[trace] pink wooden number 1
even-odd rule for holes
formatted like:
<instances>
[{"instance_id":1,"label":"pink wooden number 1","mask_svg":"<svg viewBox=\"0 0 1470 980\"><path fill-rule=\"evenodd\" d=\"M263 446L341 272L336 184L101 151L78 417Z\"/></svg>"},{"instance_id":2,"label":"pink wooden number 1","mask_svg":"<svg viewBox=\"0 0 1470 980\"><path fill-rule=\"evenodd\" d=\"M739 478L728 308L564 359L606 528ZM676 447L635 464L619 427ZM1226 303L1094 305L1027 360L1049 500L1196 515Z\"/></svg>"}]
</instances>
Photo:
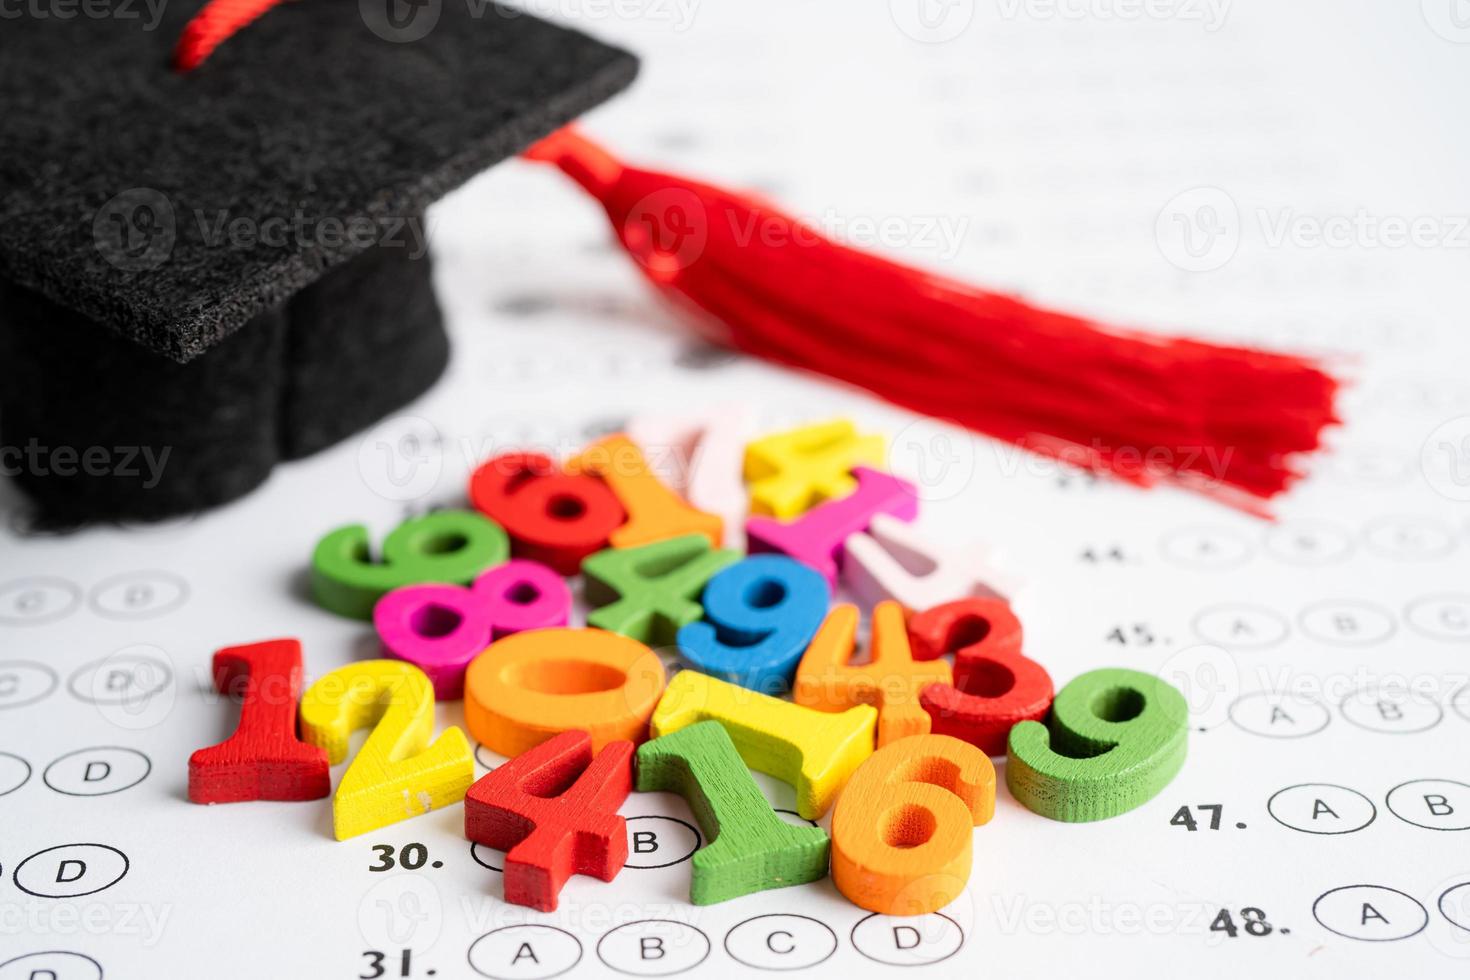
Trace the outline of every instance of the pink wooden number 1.
<instances>
[{"instance_id":1,"label":"pink wooden number 1","mask_svg":"<svg viewBox=\"0 0 1470 980\"><path fill-rule=\"evenodd\" d=\"M551 569L535 561L516 559L483 572L469 588L447 584L418 584L398 588L385 595L374 607L373 622L387 654L420 667L431 680L437 701L462 699L464 674L470 662L495 639L521 631L567 625L572 596L566 582Z\"/></svg>"}]
</instances>

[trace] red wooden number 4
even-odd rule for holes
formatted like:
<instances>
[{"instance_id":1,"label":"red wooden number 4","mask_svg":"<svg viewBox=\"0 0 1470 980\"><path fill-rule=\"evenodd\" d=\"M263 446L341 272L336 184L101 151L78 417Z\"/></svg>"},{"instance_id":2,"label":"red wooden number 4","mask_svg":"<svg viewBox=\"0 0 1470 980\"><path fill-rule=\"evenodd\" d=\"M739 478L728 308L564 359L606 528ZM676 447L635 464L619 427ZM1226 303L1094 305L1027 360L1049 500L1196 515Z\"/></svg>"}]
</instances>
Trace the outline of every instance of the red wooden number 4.
<instances>
[{"instance_id":1,"label":"red wooden number 4","mask_svg":"<svg viewBox=\"0 0 1470 980\"><path fill-rule=\"evenodd\" d=\"M615 812L631 792L633 744L627 740L608 743L594 759L589 734L571 729L491 771L472 786L465 796L465 832L467 839L507 852L504 870L504 900L544 911L556 910L560 890L572 874L585 874L611 882L627 860L626 820Z\"/></svg>"},{"instance_id":2,"label":"red wooden number 4","mask_svg":"<svg viewBox=\"0 0 1470 980\"><path fill-rule=\"evenodd\" d=\"M215 687L222 693L243 692L240 720L234 733L225 742L195 751L189 759L188 795L191 802L208 804L257 800L303 801L327 797L330 792L329 766L325 750L298 740L296 732L297 707L302 688L302 658L299 640L280 639L221 649L212 658Z\"/></svg>"}]
</instances>

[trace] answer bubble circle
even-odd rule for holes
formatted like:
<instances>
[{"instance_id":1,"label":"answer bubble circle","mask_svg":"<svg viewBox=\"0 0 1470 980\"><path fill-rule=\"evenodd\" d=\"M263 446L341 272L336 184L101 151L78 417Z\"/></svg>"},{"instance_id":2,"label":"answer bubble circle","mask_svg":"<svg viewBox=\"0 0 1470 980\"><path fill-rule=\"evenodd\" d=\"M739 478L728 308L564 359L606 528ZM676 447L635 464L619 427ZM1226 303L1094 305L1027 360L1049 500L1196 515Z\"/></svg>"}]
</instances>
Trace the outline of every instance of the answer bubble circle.
<instances>
[{"instance_id":1,"label":"answer bubble circle","mask_svg":"<svg viewBox=\"0 0 1470 980\"><path fill-rule=\"evenodd\" d=\"M1336 525L1321 521L1300 521L1274 526L1265 532L1264 541L1266 551L1278 559L1295 565L1312 566L1327 564L1345 559L1351 554L1353 546L1350 534Z\"/></svg>"},{"instance_id":2,"label":"answer bubble circle","mask_svg":"<svg viewBox=\"0 0 1470 980\"><path fill-rule=\"evenodd\" d=\"M685 972L696 967L707 959L711 950L710 940L702 930L684 923L665 919L647 919L627 923L610 930L599 939L596 947L597 955L603 963L617 972L638 976L669 976ZM633 964L642 962L648 938L656 939L660 953L656 969L636 969ZM675 951L673 959L663 962L668 953L670 941ZM630 941L637 944L636 950L627 947Z\"/></svg>"},{"instance_id":3,"label":"answer bubble circle","mask_svg":"<svg viewBox=\"0 0 1470 980\"><path fill-rule=\"evenodd\" d=\"M8 752L0 752L0 798L23 787L28 781L32 773L32 766L23 758Z\"/></svg>"},{"instance_id":4,"label":"answer bubble circle","mask_svg":"<svg viewBox=\"0 0 1470 980\"><path fill-rule=\"evenodd\" d=\"M1470 830L1470 786L1453 780L1427 778L1407 781L1396 786L1387 793L1385 802L1390 812L1406 823L1420 828L1448 832ZM1427 815L1410 810L1412 798L1417 795L1428 810ZM1445 805L1449 811L1441 816L1456 818L1434 823L1434 817L1442 815L1434 812L1437 805ZM1437 798L1443 802L1436 805L1429 797Z\"/></svg>"},{"instance_id":5,"label":"answer bubble circle","mask_svg":"<svg viewBox=\"0 0 1470 980\"><path fill-rule=\"evenodd\" d=\"M1461 929L1470 931L1470 880L1447 888L1439 897L1437 906L1442 916L1453 925ZM1452 908L1456 914L1451 914Z\"/></svg>"},{"instance_id":6,"label":"answer bubble circle","mask_svg":"<svg viewBox=\"0 0 1470 980\"><path fill-rule=\"evenodd\" d=\"M1331 714L1325 705L1308 696L1270 691L1258 691L1243 695L1232 704L1229 711L1230 720L1239 728L1262 737L1281 739L1305 738L1320 732L1330 723ZM1273 729L1278 713L1291 722L1291 727L1284 729ZM1305 722L1297 723L1297 716L1305 718Z\"/></svg>"},{"instance_id":7,"label":"answer bubble circle","mask_svg":"<svg viewBox=\"0 0 1470 980\"><path fill-rule=\"evenodd\" d=\"M1369 942L1399 941L1416 935L1428 925L1428 914L1423 905L1411 896L1394 888L1377 885L1359 884L1334 888L1320 895L1313 903L1312 913L1317 922L1328 931L1345 938ZM1361 903L1368 903L1391 924L1396 921L1402 922L1406 913L1413 928L1401 927L1394 934L1374 935L1350 931L1355 922L1359 930L1364 928ZM1350 909L1357 905L1356 912Z\"/></svg>"},{"instance_id":8,"label":"answer bubble circle","mask_svg":"<svg viewBox=\"0 0 1470 980\"><path fill-rule=\"evenodd\" d=\"M101 615L115 619L144 619L163 615L182 606L188 599L189 589L185 580L169 571L145 570L116 575L102 581L92 589L89 600L91 607Z\"/></svg>"},{"instance_id":9,"label":"answer bubble circle","mask_svg":"<svg viewBox=\"0 0 1470 980\"><path fill-rule=\"evenodd\" d=\"M1451 642L1470 641L1470 596L1459 594L1443 594L1423 597L1408 604L1404 613L1405 620L1415 632L1433 639Z\"/></svg>"},{"instance_id":10,"label":"answer bubble circle","mask_svg":"<svg viewBox=\"0 0 1470 980\"><path fill-rule=\"evenodd\" d=\"M650 870L671 867L689 860L702 844L700 832L691 824L677 818L660 815L627 816L626 823L629 847L629 857L624 866L629 869ZM647 833L655 834L655 853L663 848L663 835L668 835L670 850L658 857L635 862L635 856L643 842L638 835ZM639 827L634 826L637 821L656 821L651 829L647 825ZM670 859L668 854L678 854Z\"/></svg>"},{"instance_id":11,"label":"answer bubble circle","mask_svg":"<svg viewBox=\"0 0 1470 980\"><path fill-rule=\"evenodd\" d=\"M81 600L81 590L70 581L57 577L34 577L10 581L0 586L0 622L13 625L37 625L53 622L67 616L77 608Z\"/></svg>"},{"instance_id":12,"label":"answer bubble circle","mask_svg":"<svg viewBox=\"0 0 1470 980\"><path fill-rule=\"evenodd\" d=\"M828 960L835 952L838 945L837 934L828 926L816 918L792 913L771 913L747 919L727 931L723 944L728 955L744 965L757 969L772 971L789 971L809 968ZM772 944L772 939L779 935L786 936L781 950ZM798 954L799 960L784 960L779 958ZM763 931L765 939L761 941Z\"/></svg>"},{"instance_id":13,"label":"answer bubble circle","mask_svg":"<svg viewBox=\"0 0 1470 980\"><path fill-rule=\"evenodd\" d=\"M151 760L143 753L134 749L116 746L96 746L81 749L62 755L50 763L43 773L43 782L54 791L68 796L103 796L121 792L139 784L151 774ZM100 763L108 768L102 776L93 778L93 766ZM82 765L79 771L74 771L73 759ZM109 781L115 773L121 776L115 783Z\"/></svg>"},{"instance_id":14,"label":"answer bubble circle","mask_svg":"<svg viewBox=\"0 0 1470 980\"><path fill-rule=\"evenodd\" d=\"M956 921L943 913L934 912L915 916L890 916L874 913L865 917L854 925L850 933L850 940L855 948L868 959L891 966L908 966L929 965L943 961L955 955L964 943L964 932ZM880 939L882 926L896 922L893 942L897 943L897 930L906 928L922 938L911 946L895 946L896 952L890 953L884 948ZM907 956L899 955L902 951L918 949L932 945L933 949L927 949L922 953ZM930 932L932 942L924 942L921 928Z\"/></svg>"},{"instance_id":15,"label":"answer bubble circle","mask_svg":"<svg viewBox=\"0 0 1470 980\"><path fill-rule=\"evenodd\" d=\"M1367 646L1382 642L1393 634L1396 627L1393 615L1388 611L1372 603L1355 600L1327 600L1309 605L1299 613L1299 624L1306 635L1323 642L1346 646Z\"/></svg>"},{"instance_id":16,"label":"answer bubble circle","mask_svg":"<svg viewBox=\"0 0 1470 980\"><path fill-rule=\"evenodd\" d=\"M1231 649L1260 649L1278 644L1287 637L1290 627L1285 617L1267 608L1246 603L1228 603L1209 607L1197 613L1191 625L1194 631L1203 641ZM1242 629L1249 635L1245 638L1241 636Z\"/></svg>"},{"instance_id":17,"label":"answer bubble circle","mask_svg":"<svg viewBox=\"0 0 1470 980\"><path fill-rule=\"evenodd\" d=\"M1443 719L1443 708L1434 700L1403 688L1367 686L1346 696L1340 704L1340 710L1347 720L1360 728L1385 734L1416 734L1434 728Z\"/></svg>"},{"instance_id":18,"label":"answer bubble circle","mask_svg":"<svg viewBox=\"0 0 1470 980\"><path fill-rule=\"evenodd\" d=\"M519 924L497 928L477 938L468 950L467 957L469 964L476 972L493 980L545 980L568 972L580 962L583 952L582 943L571 933L558 927L538 924ZM534 972L500 973L494 972L483 962L498 950L503 961L509 963L514 961L514 953L508 956L504 954L527 942L538 942L542 944L536 955L543 969Z\"/></svg>"},{"instance_id":19,"label":"answer bubble circle","mask_svg":"<svg viewBox=\"0 0 1470 980\"><path fill-rule=\"evenodd\" d=\"M505 853L473 841L470 848L472 860L477 864L489 870L503 873L504 869L502 864L493 863L487 855Z\"/></svg>"},{"instance_id":20,"label":"answer bubble circle","mask_svg":"<svg viewBox=\"0 0 1470 980\"><path fill-rule=\"evenodd\" d=\"M0 980L34 980L38 977L52 976L57 980L101 980L103 972L99 962L84 954L59 949L28 953L0 963Z\"/></svg>"},{"instance_id":21,"label":"answer bubble circle","mask_svg":"<svg viewBox=\"0 0 1470 980\"><path fill-rule=\"evenodd\" d=\"M109 845L90 843L58 845L38 851L23 860L15 869L12 879L18 888L30 895L46 898L76 898L97 893L113 886L127 874L130 866L129 860L122 851ZM68 863L79 864L83 869L80 875L61 881L60 870ZM103 876L106 880L99 884L94 880L83 880L91 875L91 868L99 866L103 868ZM77 882L85 890L75 891L58 890L57 885L69 885ZM58 873L54 878L47 876L54 866ZM32 869L30 874L26 874L28 866ZM48 854L53 858L42 860Z\"/></svg>"},{"instance_id":22,"label":"answer bubble circle","mask_svg":"<svg viewBox=\"0 0 1470 980\"><path fill-rule=\"evenodd\" d=\"M1183 567L1204 570L1218 570L1236 567L1245 563L1254 555L1254 549L1249 539L1232 529L1208 526L1194 526L1171 531L1163 537L1160 546L1163 556L1173 564Z\"/></svg>"},{"instance_id":23,"label":"answer bubble circle","mask_svg":"<svg viewBox=\"0 0 1470 980\"><path fill-rule=\"evenodd\" d=\"M1286 787L1276 792L1267 801L1268 814L1281 825L1300 832L1318 835L1339 835L1357 832L1372 824L1377 815L1376 807L1367 796L1348 787L1324 783L1305 783ZM1352 814L1350 825L1334 830L1318 829L1306 823L1294 810L1303 798L1310 799L1314 810L1316 801L1320 799L1341 816L1342 810Z\"/></svg>"},{"instance_id":24,"label":"answer bubble circle","mask_svg":"<svg viewBox=\"0 0 1470 980\"><path fill-rule=\"evenodd\" d=\"M43 664L27 661L0 661L0 709L24 707L38 702L49 696L59 685L59 677L51 668Z\"/></svg>"}]
</instances>

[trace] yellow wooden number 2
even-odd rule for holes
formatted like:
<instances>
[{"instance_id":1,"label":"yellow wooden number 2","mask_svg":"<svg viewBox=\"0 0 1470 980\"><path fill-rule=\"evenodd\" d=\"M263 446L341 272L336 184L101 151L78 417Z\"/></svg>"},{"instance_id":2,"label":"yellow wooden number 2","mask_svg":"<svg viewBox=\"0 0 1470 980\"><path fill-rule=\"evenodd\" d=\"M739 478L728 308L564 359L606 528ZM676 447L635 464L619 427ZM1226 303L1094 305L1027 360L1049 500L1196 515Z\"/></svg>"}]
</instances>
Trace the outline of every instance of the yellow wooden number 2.
<instances>
[{"instance_id":1,"label":"yellow wooden number 2","mask_svg":"<svg viewBox=\"0 0 1470 980\"><path fill-rule=\"evenodd\" d=\"M334 834L340 841L462 800L473 779L473 756L465 736L458 727L449 727L430 745L434 722L434 697L431 682L419 668L399 660L372 660L350 664L321 677L306 691L300 706L302 739L325 749L332 765L345 759L352 731L373 728L362 748L340 780L333 799Z\"/></svg>"}]
</instances>

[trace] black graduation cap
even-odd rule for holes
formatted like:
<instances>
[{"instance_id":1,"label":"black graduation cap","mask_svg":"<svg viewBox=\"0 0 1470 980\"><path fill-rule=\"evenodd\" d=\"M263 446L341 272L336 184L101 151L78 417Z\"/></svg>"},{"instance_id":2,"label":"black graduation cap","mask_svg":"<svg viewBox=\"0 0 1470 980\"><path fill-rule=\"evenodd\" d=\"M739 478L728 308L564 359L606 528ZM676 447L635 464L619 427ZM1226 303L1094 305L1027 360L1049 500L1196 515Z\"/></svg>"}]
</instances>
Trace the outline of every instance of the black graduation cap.
<instances>
[{"instance_id":1,"label":"black graduation cap","mask_svg":"<svg viewBox=\"0 0 1470 980\"><path fill-rule=\"evenodd\" d=\"M449 356L422 236L425 207L481 170L518 152L630 83L638 67L630 54L529 16L477 0L305 0L278 6L218 47L198 69L184 74L170 67L175 41L204 0L48 0L28 5L0 31L0 378L0 461L49 514L67 517L158 517L232 500L264 479L276 461L307 455L361 429L418 394L439 376Z\"/></svg>"}]
</instances>

